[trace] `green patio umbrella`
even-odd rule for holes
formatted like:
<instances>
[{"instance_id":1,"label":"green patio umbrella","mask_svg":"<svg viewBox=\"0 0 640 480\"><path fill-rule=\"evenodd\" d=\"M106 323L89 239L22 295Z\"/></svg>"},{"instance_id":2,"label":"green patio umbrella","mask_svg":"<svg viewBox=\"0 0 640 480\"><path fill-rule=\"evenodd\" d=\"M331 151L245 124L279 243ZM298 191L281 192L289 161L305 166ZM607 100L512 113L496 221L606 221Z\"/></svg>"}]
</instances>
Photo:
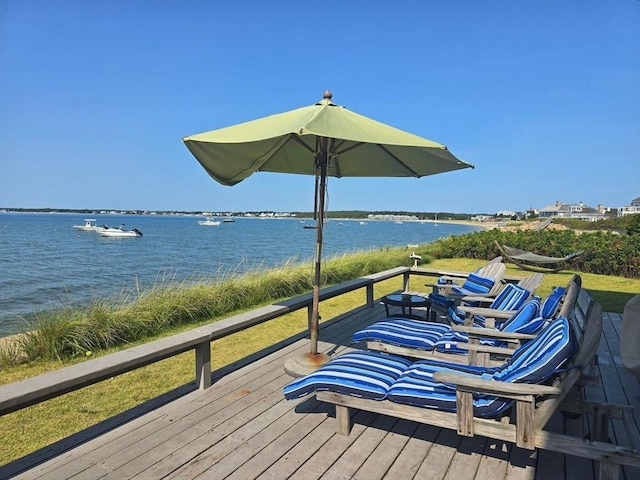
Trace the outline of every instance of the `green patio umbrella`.
<instances>
[{"instance_id":1,"label":"green patio umbrella","mask_svg":"<svg viewBox=\"0 0 640 480\"><path fill-rule=\"evenodd\" d=\"M247 122L183 138L183 142L211 177L223 185L233 186L258 171L315 175L315 190L314 213L317 224L317 232L312 310L310 321L310 353L299 359L295 368L287 369L292 374L303 374L329 359L317 351L318 335L320 278L326 184L327 177L421 177L474 166L458 159L443 145L381 123L353 112L332 102L332 93L326 90L323 100L309 106Z\"/></svg>"}]
</instances>

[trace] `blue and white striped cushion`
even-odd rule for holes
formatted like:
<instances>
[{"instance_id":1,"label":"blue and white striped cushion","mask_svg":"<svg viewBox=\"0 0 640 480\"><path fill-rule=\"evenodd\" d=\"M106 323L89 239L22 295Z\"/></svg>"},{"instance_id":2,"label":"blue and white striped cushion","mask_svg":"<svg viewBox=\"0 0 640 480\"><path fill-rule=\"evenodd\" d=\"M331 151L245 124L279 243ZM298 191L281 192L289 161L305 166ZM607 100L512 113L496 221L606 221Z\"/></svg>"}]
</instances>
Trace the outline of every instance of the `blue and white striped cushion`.
<instances>
[{"instance_id":1,"label":"blue and white striped cushion","mask_svg":"<svg viewBox=\"0 0 640 480\"><path fill-rule=\"evenodd\" d=\"M524 303L517 311L517 312L508 319L500 324L500 330L506 332L533 333L543 325L537 321L535 325L530 324L538 315L540 311L540 298L536 296Z\"/></svg>"},{"instance_id":2,"label":"blue and white striped cushion","mask_svg":"<svg viewBox=\"0 0 640 480\"><path fill-rule=\"evenodd\" d=\"M515 284L507 284L491 304L488 308L500 310L516 310L521 307L531 294L529 291ZM449 317L454 323L463 324L465 320L465 313L452 308L450 308L448 312ZM484 326L486 320L483 316L475 315L474 318L474 323Z\"/></svg>"},{"instance_id":3,"label":"blue and white striped cushion","mask_svg":"<svg viewBox=\"0 0 640 480\"><path fill-rule=\"evenodd\" d=\"M496 381L514 382L540 383L557 372L568 362L575 350L575 343L571 335L568 322L564 317L554 321L535 339L517 350L514 358L499 368L474 367L440 362L432 360L424 360L416 362L406 370L390 388L387 395L389 400L399 403L454 412L456 408L456 396L454 386L437 382L433 378L433 374L441 371L458 373ZM490 395L473 394L474 415L481 417L493 417L505 411L511 404L511 400Z\"/></svg>"},{"instance_id":4,"label":"blue and white striped cushion","mask_svg":"<svg viewBox=\"0 0 640 480\"><path fill-rule=\"evenodd\" d=\"M455 386L433 380L433 374L437 372L449 372L476 377L490 379L492 370L481 367L474 367L426 360L414 363L393 385L389 390L387 398L397 403L452 412L456 412L456 395ZM474 415L480 417L488 417L495 416L508 408L510 404L509 400L489 395L473 394Z\"/></svg>"},{"instance_id":5,"label":"blue and white striped cushion","mask_svg":"<svg viewBox=\"0 0 640 480\"><path fill-rule=\"evenodd\" d=\"M399 317L389 317L382 321L376 322L370 326L355 333L352 338L353 342L366 341L376 341L411 348L422 350L432 350L435 344L440 338L444 334L451 331L451 328L447 325L416 320L407 319Z\"/></svg>"},{"instance_id":6,"label":"blue and white striped cushion","mask_svg":"<svg viewBox=\"0 0 640 480\"><path fill-rule=\"evenodd\" d=\"M452 291L456 293L467 294L484 294L489 292L495 283L495 279L482 276L471 272L461 287L453 287Z\"/></svg>"},{"instance_id":7,"label":"blue and white striped cushion","mask_svg":"<svg viewBox=\"0 0 640 480\"><path fill-rule=\"evenodd\" d=\"M540 301L537 296L523 304L512 317L499 325L500 330L509 332L528 333L534 333L544 326L545 320L538 317L540 305ZM435 349L440 352L447 353L459 353L466 354L466 350L458 348L456 343L468 343L468 334L452 331L449 333L442 335L435 345ZM499 340L488 339L484 339L479 342L484 345L497 346L503 346L504 343Z\"/></svg>"},{"instance_id":8,"label":"blue and white striped cushion","mask_svg":"<svg viewBox=\"0 0 640 480\"><path fill-rule=\"evenodd\" d=\"M549 319L554 318L558 312L562 300L566 290L566 288L562 287L555 287L550 294L545 300L542 305L541 310L541 316L545 319Z\"/></svg>"},{"instance_id":9,"label":"blue and white striped cushion","mask_svg":"<svg viewBox=\"0 0 640 480\"><path fill-rule=\"evenodd\" d=\"M513 382L540 383L556 373L572 356L576 348L576 343L571 331L568 320L564 317L551 321L548 325L537 337L518 348L512 357L493 377L496 380Z\"/></svg>"},{"instance_id":10,"label":"blue and white striped cushion","mask_svg":"<svg viewBox=\"0 0 640 480\"><path fill-rule=\"evenodd\" d=\"M377 400L384 399L389 388L411 363L410 361L399 357L377 352L350 352L335 358L314 372L290 383L284 387L284 395L286 399L293 399L302 397L318 391L329 391L359 397Z\"/></svg>"},{"instance_id":11,"label":"blue and white striped cushion","mask_svg":"<svg viewBox=\"0 0 640 480\"><path fill-rule=\"evenodd\" d=\"M531 294L529 291L515 284L507 284L505 287L491 304L490 308L502 310L516 310L528 299Z\"/></svg>"}]
</instances>

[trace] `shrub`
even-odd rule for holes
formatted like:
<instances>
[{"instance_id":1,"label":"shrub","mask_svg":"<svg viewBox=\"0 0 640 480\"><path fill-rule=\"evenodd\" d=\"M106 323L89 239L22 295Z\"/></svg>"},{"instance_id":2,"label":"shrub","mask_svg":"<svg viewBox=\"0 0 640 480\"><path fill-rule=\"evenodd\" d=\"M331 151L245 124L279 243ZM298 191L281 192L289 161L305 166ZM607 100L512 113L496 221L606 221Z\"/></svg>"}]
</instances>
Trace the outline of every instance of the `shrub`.
<instances>
[{"instance_id":1,"label":"shrub","mask_svg":"<svg viewBox=\"0 0 640 480\"><path fill-rule=\"evenodd\" d=\"M573 264L572 269L588 273L622 276L629 278L640 278L640 235L630 235L599 231L592 233L576 233L571 230L515 231L502 231L493 229L440 240L429 245L429 253L437 258L449 258L464 257L488 260L498 255L494 241L520 249L547 256L562 257L575 251L587 251L588 255L583 257Z\"/></svg>"}]
</instances>

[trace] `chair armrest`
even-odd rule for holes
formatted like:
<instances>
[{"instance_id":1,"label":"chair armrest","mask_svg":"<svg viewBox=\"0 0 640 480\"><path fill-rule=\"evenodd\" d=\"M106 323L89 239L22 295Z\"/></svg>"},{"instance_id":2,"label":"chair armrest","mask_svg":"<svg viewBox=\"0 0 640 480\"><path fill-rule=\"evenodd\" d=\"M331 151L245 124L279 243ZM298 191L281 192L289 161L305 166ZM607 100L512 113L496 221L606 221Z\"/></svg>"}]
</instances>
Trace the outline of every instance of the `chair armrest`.
<instances>
[{"instance_id":1,"label":"chair armrest","mask_svg":"<svg viewBox=\"0 0 640 480\"><path fill-rule=\"evenodd\" d=\"M495 297L487 296L480 296L466 295L461 298L462 301L468 302L472 302L485 303L490 304L495 301Z\"/></svg>"},{"instance_id":2,"label":"chair armrest","mask_svg":"<svg viewBox=\"0 0 640 480\"><path fill-rule=\"evenodd\" d=\"M451 283L462 280L463 280L467 277L454 276L448 275L444 275L440 277L441 280L445 280L446 282Z\"/></svg>"},{"instance_id":3,"label":"chair armrest","mask_svg":"<svg viewBox=\"0 0 640 480\"><path fill-rule=\"evenodd\" d=\"M508 340L530 340L536 338L536 335L511 332L504 332L499 330L487 328L462 325L457 325L455 324L450 326L452 330L468 334L469 336L480 337L485 337Z\"/></svg>"},{"instance_id":4,"label":"chair armrest","mask_svg":"<svg viewBox=\"0 0 640 480\"><path fill-rule=\"evenodd\" d=\"M488 345L458 342L456 345L460 350L465 350L469 352L485 353L504 356L509 358L517 350L504 347L497 347Z\"/></svg>"},{"instance_id":5,"label":"chair armrest","mask_svg":"<svg viewBox=\"0 0 640 480\"><path fill-rule=\"evenodd\" d=\"M452 384L458 387L463 387L468 390L472 390L475 392L483 392L507 397L523 395L556 395L562 393L562 389L558 387L536 384L499 382L494 380L488 380L458 373L442 372L434 372L433 379L439 382Z\"/></svg>"},{"instance_id":6,"label":"chair armrest","mask_svg":"<svg viewBox=\"0 0 640 480\"><path fill-rule=\"evenodd\" d=\"M516 310L500 310L481 307L469 307L464 305L458 307L458 311L459 310L472 315L480 315L485 317L496 318L501 318L508 319L516 313Z\"/></svg>"}]
</instances>

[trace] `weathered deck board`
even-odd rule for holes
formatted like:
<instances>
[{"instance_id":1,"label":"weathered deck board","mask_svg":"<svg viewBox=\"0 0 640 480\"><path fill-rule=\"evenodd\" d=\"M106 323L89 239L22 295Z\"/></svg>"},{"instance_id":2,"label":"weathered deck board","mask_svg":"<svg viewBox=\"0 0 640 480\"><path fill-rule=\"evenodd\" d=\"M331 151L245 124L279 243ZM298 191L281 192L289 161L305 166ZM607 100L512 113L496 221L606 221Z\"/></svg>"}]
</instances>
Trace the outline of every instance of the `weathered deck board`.
<instances>
[{"instance_id":1,"label":"weathered deck board","mask_svg":"<svg viewBox=\"0 0 640 480\"><path fill-rule=\"evenodd\" d=\"M193 390L174 400L69 450L58 454L16 476L21 479L55 478L96 479L224 478L229 479L397 479L474 479L478 480L594 478L595 462L545 451L525 451L510 444L481 437L461 438L453 431L366 412L357 412L353 417L353 428L349 437L335 434L335 409L312 398L288 402L282 397L282 387L292 379L283 370L284 360L308 349L308 341L303 339L277 349L243 366L214 373L214 385L205 391ZM590 398L640 407L640 382L622 368L619 356L620 315L605 314L605 330L599 351L602 387L587 389ZM359 309L338 322L322 327L320 348L335 354L350 349L351 332L384 316L384 309L377 305L375 310ZM549 429L580 432L584 425L583 419L566 419L559 413L552 417ZM0 468L0 478L13 477L13 469L22 466L19 461ZM622 441L624 436L622 424L614 422L611 434ZM640 478L638 470L624 469L626 479ZM637 423L640 414L637 410L634 418Z\"/></svg>"}]
</instances>

